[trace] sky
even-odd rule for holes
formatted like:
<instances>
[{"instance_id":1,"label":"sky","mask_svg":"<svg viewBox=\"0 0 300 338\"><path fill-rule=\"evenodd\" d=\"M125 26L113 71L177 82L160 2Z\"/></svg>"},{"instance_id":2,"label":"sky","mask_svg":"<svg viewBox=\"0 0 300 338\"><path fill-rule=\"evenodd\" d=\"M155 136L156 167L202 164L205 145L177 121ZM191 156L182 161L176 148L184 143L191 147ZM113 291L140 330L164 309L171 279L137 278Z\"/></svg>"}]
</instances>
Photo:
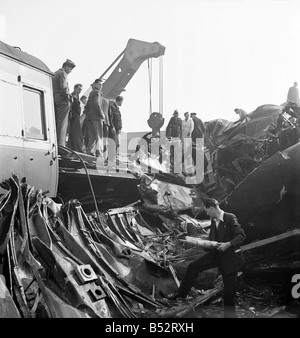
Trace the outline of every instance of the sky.
<instances>
[{"instance_id":1,"label":"sky","mask_svg":"<svg viewBox=\"0 0 300 338\"><path fill-rule=\"evenodd\" d=\"M285 102L288 89L296 81L300 83L300 0L85 0L0 0L0 40L11 45L20 47L24 51L39 58L54 72L59 69L68 57L77 65L69 76L70 90L77 83L82 83L84 93L96 78L100 77L127 45L129 38L150 42L158 42L166 47L165 54L162 58L162 72L159 77L159 59L152 58L152 72L149 77L148 61L144 62L127 85L121 110L123 119L123 130L127 132L136 131L152 131L147 123L150 112L160 112L165 120L163 131L176 108L182 118L185 111L194 112L204 121L220 118L234 121L239 118L234 112L234 108L241 108L252 113L259 105L270 104L280 105ZM159 78L163 80L159 86Z\"/></svg>"}]
</instances>

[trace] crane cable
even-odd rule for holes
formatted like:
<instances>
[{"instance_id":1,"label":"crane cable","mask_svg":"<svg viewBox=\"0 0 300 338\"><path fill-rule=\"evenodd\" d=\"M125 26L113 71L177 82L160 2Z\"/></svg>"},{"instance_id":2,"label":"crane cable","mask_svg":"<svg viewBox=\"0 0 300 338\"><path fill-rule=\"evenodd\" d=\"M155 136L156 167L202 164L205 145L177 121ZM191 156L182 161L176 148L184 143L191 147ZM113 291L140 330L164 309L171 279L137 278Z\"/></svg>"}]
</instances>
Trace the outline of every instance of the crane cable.
<instances>
[{"instance_id":1,"label":"crane cable","mask_svg":"<svg viewBox=\"0 0 300 338\"><path fill-rule=\"evenodd\" d=\"M163 116L163 57L159 57L159 111L162 116Z\"/></svg>"},{"instance_id":2,"label":"crane cable","mask_svg":"<svg viewBox=\"0 0 300 338\"><path fill-rule=\"evenodd\" d=\"M147 60L148 66L148 70L149 86L149 93L150 97L149 108L149 117L152 113L152 58ZM150 62L151 60L151 64Z\"/></svg>"},{"instance_id":3,"label":"crane cable","mask_svg":"<svg viewBox=\"0 0 300 338\"><path fill-rule=\"evenodd\" d=\"M162 116L163 114L163 59L161 56L159 59L159 111ZM148 60L148 68L149 88L150 102L149 105L149 117L152 113L152 58L151 58L149 59Z\"/></svg>"}]
</instances>

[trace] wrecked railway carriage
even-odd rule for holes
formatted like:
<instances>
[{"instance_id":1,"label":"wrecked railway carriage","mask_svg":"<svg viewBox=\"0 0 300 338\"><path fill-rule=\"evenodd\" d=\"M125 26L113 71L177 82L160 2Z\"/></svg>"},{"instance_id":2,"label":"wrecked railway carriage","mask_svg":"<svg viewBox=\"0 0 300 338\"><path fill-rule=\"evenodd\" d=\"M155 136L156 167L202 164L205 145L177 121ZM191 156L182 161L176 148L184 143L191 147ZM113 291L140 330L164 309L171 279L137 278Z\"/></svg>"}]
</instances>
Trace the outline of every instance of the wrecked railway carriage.
<instances>
[{"instance_id":1,"label":"wrecked railway carriage","mask_svg":"<svg viewBox=\"0 0 300 338\"><path fill-rule=\"evenodd\" d=\"M72 199L65 203L58 204L15 176L2 182L1 187L7 191L1 198L0 205L1 217L0 221L1 286L6 296L1 307L1 317L66 317L135 318L148 317L173 318L188 315L195 307L219 296L222 291L222 282L216 269L207 270L199 275L192 291L194 297L183 303L172 303L161 296L176 289L188 263L203 253L203 249L184 240L187 235L207 239L210 224L201 213L201 197L204 193L197 187L184 185L179 178L166 179L166 174L158 174L153 177L143 174L139 178L140 199L131 205L99 211L96 203L93 211L87 212L79 201ZM287 173L294 172L299 156L299 143L282 153L278 153L263 163L243 180L223 202L224 209L233 210L238 216L248 236L247 241L242 248L247 262L243 275L289 272L289 276L299 271L299 228L297 221L297 209L293 203L298 197L298 189L292 189L298 184L298 176L289 177ZM264 307L264 316L278 308ZM277 184L272 184L275 176ZM281 220L276 221L281 214Z\"/></svg>"},{"instance_id":2,"label":"wrecked railway carriage","mask_svg":"<svg viewBox=\"0 0 300 338\"><path fill-rule=\"evenodd\" d=\"M19 98L11 111L14 124L1 124L0 147L1 165L0 230L0 285L3 296L0 305L0 317L70 317L77 318L96 317L100 318L181 317L187 315L194 308L218 296L222 290L222 282L215 268L200 274L192 291L194 297L183 303L171 303L160 295L176 289L188 263L203 252L202 248L184 241L187 235L207 239L210 225L201 211L201 196L208 195L222 200L222 207L236 213L247 234L247 242L243 247L247 262L244 274L289 270L294 273L299 271L299 151L299 143L273 155L268 154L266 127L277 119L285 106L266 105L260 107L250 115L249 121L237 125L228 121L220 120L206 123L209 136L206 153L209 163L202 185L186 185L182 176L162 171L152 176L143 169L152 165L150 160L143 168L143 160L130 161L110 172L97 164L96 158L61 147L57 149L51 91L51 71L39 60L8 45L1 43L0 83L1 91L10 93ZM17 104L29 95L43 110L36 117L42 118L40 134L27 127L26 106L23 111ZM36 175L37 161L42 161L43 176ZM1 112L8 112L9 102L1 101ZM25 176L26 181L18 181Z\"/></svg>"}]
</instances>

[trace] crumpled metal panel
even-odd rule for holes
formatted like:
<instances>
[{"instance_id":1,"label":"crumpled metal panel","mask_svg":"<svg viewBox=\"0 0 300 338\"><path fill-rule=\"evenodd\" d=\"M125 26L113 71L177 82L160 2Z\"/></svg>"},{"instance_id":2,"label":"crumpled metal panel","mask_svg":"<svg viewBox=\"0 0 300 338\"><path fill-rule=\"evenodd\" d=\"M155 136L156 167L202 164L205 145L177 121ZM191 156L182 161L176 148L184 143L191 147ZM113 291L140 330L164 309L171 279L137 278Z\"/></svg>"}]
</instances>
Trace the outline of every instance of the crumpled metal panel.
<instances>
[{"instance_id":1,"label":"crumpled metal panel","mask_svg":"<svg viewBox=\"0 0 300 338\"><path fill-rule=\"evenodd\" d=\"M253 171L226 197L221 206L225 209L236 214L247 235L247 243L254 240L266 238L283 232L299 225L300 217L300 142L282 152L278 152Z\"/></svg>"},{"instance_id":2,"label":"crumpled metal panel","mask_svg":"<svg viewBox=\"0 0 300 338\"><path fill-rule=\"evenodd\" d=\"M161 181L157 179L153 179L150 184L145 185L141 185L141 192L144 199L146 203L146 207L156 209L157 211L166 212L170 211L176 214L177 213L184 210L190 209L194 206L194 202L193 197L194 189L186 186L178 185Z\"/></svg>"}]
</instances>

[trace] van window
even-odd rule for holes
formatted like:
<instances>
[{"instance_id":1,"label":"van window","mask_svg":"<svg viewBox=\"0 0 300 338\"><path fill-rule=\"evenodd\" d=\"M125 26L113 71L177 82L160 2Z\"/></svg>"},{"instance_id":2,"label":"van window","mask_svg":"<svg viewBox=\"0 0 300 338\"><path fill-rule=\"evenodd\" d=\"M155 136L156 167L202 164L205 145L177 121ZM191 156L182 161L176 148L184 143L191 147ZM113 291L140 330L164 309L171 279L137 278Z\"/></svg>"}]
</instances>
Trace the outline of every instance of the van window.
<instances>
[{"instance_id":1,"label":"van window","mask_svg":"<svg viewBox=\"0 0 300 338\"><path fill-rule=\"evenodd\" d=\"M43 92L27 87L23 87L23 103L25 126L25 137L28 138L42 140L46 140L47 138L45 124L45 116L44 101Z\"/></svg>"}]
</instances>

